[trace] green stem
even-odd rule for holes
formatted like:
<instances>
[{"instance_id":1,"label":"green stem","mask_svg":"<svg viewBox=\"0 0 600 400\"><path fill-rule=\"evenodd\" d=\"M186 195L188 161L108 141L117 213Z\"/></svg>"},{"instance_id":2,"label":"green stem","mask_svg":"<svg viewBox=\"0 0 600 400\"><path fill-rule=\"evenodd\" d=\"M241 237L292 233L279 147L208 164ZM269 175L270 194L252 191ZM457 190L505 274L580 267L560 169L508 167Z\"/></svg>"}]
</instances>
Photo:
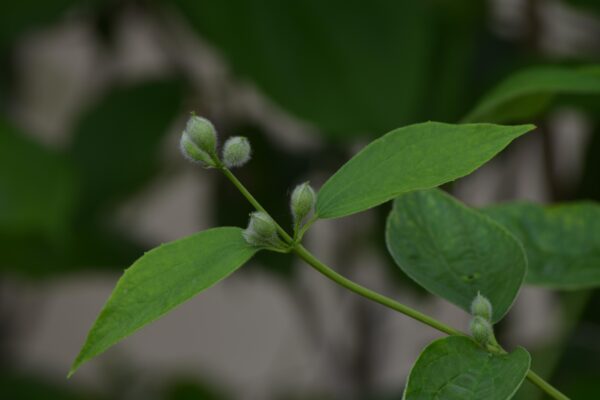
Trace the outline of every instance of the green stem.
<instances>
[{"instance_id":1,"label":"green stem","mask_svg":"<svg viewBox=\"0 0 600 400\"><path fill-rule=\"evenodd\" d=\"M219 168L224 174L234 185L250 203L256 210L261 211L267 214L268 213L253 196L237 178L229 169L223 166ZM278 232L288 245L289 244L293 243L292 237L271 217L275 223Z\"/></svg>"},{"instance_id":2,"label":"green stem","mask_svg":"<svg viewBox=\"0 0 600 400\"><path fill-rule=\"evenodd\" d=\"M305 248L300 243L291 250L294 252L307 263L331 280L357 294L371 300L402 313L410 317L449 335L460 335L464 336L465 334L437 320L392 299L364 287L356 283L341 275L320 261Z\"/></svg>"},{"instance_id":3,"label":"green stem","mask_svg":"<svg viewBox=\"0 0 600 400\"><path fill-rule=\"evenodd\" d=\"M278 231L285 241L290 244L293 251L308 264L334 282L361 296L399 312L449 335L467 336L464 333L449 326L431 317L401 303L362 286L341 275L329 267L319 260L303 246L299 243L295 243L290 235L276 222L275 223ZM568 400L570 399L530 369L527 374L527 379L556 400ZM256 210L268 213L244 186L235 176L230 170L225 167L219 167L228 179L229 179Z\"/></svg>"},{"instance_id":4,"label":"green stem","mask_svg":"<svg viewBox=\"0 0 600 400\"><path fill-rule=\"evenodd\" d=\"M542 378L536 373L530 369L527 374L527 379L549 395L553 398L557 400L570 400L569 398L549 383Z\"/></svg>"}]
</instances>

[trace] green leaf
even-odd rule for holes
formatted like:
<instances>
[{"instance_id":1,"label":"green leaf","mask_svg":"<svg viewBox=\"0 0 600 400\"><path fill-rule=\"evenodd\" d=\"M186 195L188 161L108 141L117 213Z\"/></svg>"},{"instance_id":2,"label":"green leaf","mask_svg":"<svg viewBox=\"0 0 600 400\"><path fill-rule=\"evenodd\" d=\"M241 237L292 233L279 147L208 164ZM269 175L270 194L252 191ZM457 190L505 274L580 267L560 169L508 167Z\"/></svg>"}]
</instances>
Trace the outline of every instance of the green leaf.
<instances>
[{"instance_id":1,"label":"green leaf","mask_svg":"<svg viewBox=\"0 0 600 400\"><path fill-rule=\"evenodd\" d=\"M497 322L504 316L511 306L523 281L527 267L527 261L522 246L507 230L484 215L465 206L452 197L437 189L407 193L396 199L387 221L386 238L388 249L399 267L409 276L429 291L444 298L468 311L473 298L479 292L490 300L493 306L492 322Z\"/></svg>"},{"instance_id":2,"label":"green leaf","mask_svg":"<svg viewBox=\"0 0 600 400\"><path fill-rule=\"evenodd\" d=\"M507 126L480 124L456 125L434 122L427 122L396 129L369 144L332 176L323 186L318 194L316 209L319 218L333 218L345 216L371 208L409 191L434 187L469 174L489 160L508 145L512 140L533 129L533 125Z\"/></svg>"},{"instance_id":3,"label":"green leaf","mask_svg":"<svg viewBox=\"0 0 600 400\"><path fill-rule=\"evenodd\" d=\"M439 399L450 400L471 400L475 399L498 400L506 400L511 398L521 385L529 369L531 359L527 351L520 347L511 353L502 355L497 355L489 353L480 347L467 337L451 336L434 341L425 348L417 360L410 373L404 394L403 399L408 400L435 400Z\"/></svg>"},{"instance_id":4,"label":"green leaf","mask_svg":"<svg viewBox=\"0 0 600 400\"><path fill-rule=\"evenodd\" d=\"M558 94L600 94L600 71L597 66L580 67L575 69L571 68L552 66L542 66L522 70L508 77L489 92L469 114L463 120L467 122L487 121L492 122L506 122L533 117L549 105L553 97Z\"/></svg>"},{"instance_id":5,"label":"green leaf","mask_svg":"<svg viewBox=\"0 0 600 400\"><path fill-rule=\"evenodd\" d=\"M230 227L221 227L204 231L158 247L148 252L134 263L122 276L89 333L86 341L69 372L69 377L86 361L101 353L122 339L163 315L185 301L229 275L250 259L258 251L243 240L240 228Z\"/></svg>"},{"instance_id":6,"label":"green leaf","mask_svg":"<svg viewBox=\"0 0 600 400\"><path fill-rule=\"evenodd\" d=\"M562 289L573 289L588 288L600 286L600 205L589 202L575 203L551 206L543 206L527 203L516 203L493 206L481 210L486 214L504 226L523 242L529 262L526 283Z\"/></svg>"}]
</instances>

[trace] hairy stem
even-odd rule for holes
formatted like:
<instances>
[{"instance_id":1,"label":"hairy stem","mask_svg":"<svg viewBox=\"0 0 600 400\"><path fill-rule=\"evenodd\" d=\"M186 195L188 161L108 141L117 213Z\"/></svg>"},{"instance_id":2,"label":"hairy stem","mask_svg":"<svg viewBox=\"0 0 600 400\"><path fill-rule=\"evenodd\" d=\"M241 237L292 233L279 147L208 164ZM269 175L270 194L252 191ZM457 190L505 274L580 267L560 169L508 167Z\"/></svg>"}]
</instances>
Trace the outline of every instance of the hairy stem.
<instances>
[{"instance_id":1,"label":"hairy stem","mask_svg":"<svg viewBox=\"0 0 600 400\"><path fill-rule=\"evenodd\" d=\"M362 286L338 273L318 259L303 246L299 243L295 243L291 236L276 222L275 223L278 231L281 236L291 247L292 251L307 263L319 272L331 280L343 287L359 295L410 317L420 322L449 335L467 336L466 334L445 324L442 322L388 297ZM568 400L570 399L530 369L527 374L527 379L537 386L552 398L558 400ZM220 167L220 169L250 203L256 210L268 213L236 177L230 170L225 167Z\"/></svg>"},{"instance_id":2,"label":"hairy stem","mask_svg":"<svg viewBox=\"0 0 600 400\"><path fill-rule=\"evenodd\" d=\"M331 280L357 294L404 314L449 335L465 335L465 334L429 316L411 308L390 298L373 291L358 284L341 275L320 261L303 246L299 244L292 248L294 252L307 263Z\"/></svg>"}]
</instances>

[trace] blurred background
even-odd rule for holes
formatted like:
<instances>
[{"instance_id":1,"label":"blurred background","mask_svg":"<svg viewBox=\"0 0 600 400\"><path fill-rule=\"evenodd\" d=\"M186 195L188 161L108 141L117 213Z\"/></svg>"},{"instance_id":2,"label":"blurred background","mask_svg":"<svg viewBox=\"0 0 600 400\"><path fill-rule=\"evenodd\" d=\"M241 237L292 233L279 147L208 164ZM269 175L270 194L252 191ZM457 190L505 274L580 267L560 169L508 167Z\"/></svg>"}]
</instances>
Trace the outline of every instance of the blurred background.
<instances>
[{"instance_id":1,"label":"blurred background","mask_svg":"<svg viewBox=\"0 0 600 400\"><path fill-rule=\"evenodd\" d=\"M289 226L288 196L295 185L308 179L316 188L364 144L396 127L427 120L459 122L491 88L515 72L534 65L580 66L600 62L600 2L593 0L506 0L332 1L220 0L130 1L22 0L0 4L0 398L5 399L324 399L400 399L408 371L423 347L439 335L436 331L340 289L290 256L262 254L237 273L85 365L70 381L65 376L92 323L123 270L150 247L217 225L245 226L250 206L219 174L186 163L178 153L178 138L191 110L214 121L222 141L230 135L246 135L252 142L255 158L237 174L272 214ZM600 95L557 94L524 118L511 116L505 123L534 122L538 129L513 143L507 150L476 173L445 188L473 207L517 198L547 203L585 198L600 201ZM558 292L525 286L510 315L498 328L507 347L523 345L532 350L535 368L575 399L600 399L600 297L597 291ZM385 251L383 227L389 204L342 220L318 222L306 239L307 246L341 273L464 330L469 316L451 304L426 294L402 274ZM542 398L527 381L516 396L520 399Z\"/></svg>"}]
</instances>

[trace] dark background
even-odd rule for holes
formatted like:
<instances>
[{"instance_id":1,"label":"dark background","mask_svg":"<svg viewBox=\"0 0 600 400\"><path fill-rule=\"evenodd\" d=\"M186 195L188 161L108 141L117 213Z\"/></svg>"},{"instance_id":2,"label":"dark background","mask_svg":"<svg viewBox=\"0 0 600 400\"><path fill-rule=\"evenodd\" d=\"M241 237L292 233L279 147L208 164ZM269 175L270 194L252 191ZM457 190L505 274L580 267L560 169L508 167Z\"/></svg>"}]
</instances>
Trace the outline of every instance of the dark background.
<instances>
[{"instance_id":1,"label":"dark background","mask_svg":"<svg viewBox=\"0 0 600 400\"><path fill-rule=\"evenodd\" d=\"M240 272L86 365L69 381L64 377L90 326L123 269L150 247L218 224L244 226L250 207L222 177L188 164L177 153L177 141L190 110L213 120L222 138L241 134L251 138L255 158L237 174L276 218L289 225L287 198L294 185L308 179L317 187L361 146L395 127L427 120L459 122L489 89L514 72L532 65L578 66L597 63L600 58L600 3L594 0L512 0L326 1L226 0L126 1L22 0L0 4L0 398L13 399L400 399L406 375L422 347L438 335L430 329L340 290L291 257L262 254ZM539 129L509 146L507 151L473 175L446 188L473 206L514 199L527 199L546 203L582 199L600 200L600 119L598 96L558 96L531 119L506 122L534 122ZM535 368L573 398L600 398L600 298L596 291L559 292L525 287L508 319L498 327L503 343L531 348ZM421 291L394 266L383 245L383 222L389 209L387 205L340 221L318 222L306 243L342 273L465 330L468 317L456 308ZM541 393L526 382L517 397L535 400Z\"/></svg>"}]
</instances>

